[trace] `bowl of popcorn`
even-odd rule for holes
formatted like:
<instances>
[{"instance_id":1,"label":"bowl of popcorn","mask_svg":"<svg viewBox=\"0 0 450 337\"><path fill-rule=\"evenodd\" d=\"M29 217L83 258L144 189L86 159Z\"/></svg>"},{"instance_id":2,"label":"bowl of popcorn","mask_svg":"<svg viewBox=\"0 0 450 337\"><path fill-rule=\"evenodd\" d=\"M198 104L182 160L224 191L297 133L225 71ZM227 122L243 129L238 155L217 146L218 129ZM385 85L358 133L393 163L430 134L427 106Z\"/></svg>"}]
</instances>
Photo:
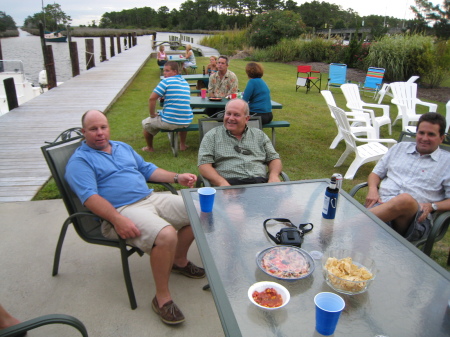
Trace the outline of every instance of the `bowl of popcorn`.
<instances>
[{"instance_id":1,"label":"bowl of popcorn","mask_svg":"<svg viewBox=\"0 0 450 337\"><path fill-rule=\"evenodd\" d=\"M363 253L340 249L326 251L322 258L322 265L323 273L326 283L336 291L340 293L351 295L359 294L365 292L373 281L375 277L375 262Z\"/></svg>"}]
</instances>

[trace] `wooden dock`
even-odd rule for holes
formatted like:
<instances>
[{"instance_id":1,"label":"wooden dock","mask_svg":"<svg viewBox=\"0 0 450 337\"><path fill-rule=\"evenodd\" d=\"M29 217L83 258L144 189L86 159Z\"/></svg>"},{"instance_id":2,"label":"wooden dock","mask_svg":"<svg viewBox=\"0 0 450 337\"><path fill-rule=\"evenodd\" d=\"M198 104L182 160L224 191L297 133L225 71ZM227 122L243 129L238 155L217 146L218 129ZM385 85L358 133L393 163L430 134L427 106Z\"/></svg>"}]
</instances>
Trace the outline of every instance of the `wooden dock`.
<instances>
[{"instance_id":1,"label":"wooden dock","mask_svg":"<svg viewBox=\"0 0 450 337\"><path fill-rule=\"evenodd\" d=\"M40 148L47 141L52 141L63 131L70 128L81 126L81 117L84 112L90 109L97 109L106 112L128 86L148 59L152 51L151 44L147 43L135 46L101 63L96 61L96 66L46 93L39 96L0 117L0 202L30 201L50 177L50 173Z\"/></svg>"}]
</instances>

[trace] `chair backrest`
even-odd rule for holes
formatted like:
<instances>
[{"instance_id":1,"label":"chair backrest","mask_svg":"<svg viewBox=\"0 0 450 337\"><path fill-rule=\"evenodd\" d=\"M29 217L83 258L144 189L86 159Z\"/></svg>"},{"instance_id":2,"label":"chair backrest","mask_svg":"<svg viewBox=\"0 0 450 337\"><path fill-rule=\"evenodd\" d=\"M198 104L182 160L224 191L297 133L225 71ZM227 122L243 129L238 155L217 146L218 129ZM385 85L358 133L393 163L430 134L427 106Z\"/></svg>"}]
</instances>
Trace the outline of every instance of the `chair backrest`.
<instances>
[{"instance_id":1,"label":"chair backrest","mask_svg":"<svg viewBox=\"0 0 450 337\"><path fill-rule=\"evenodd\" d=\"M89 210L84 206L76 195L72 190L64 178L66 170L66 166L71 156L80 145L84 137L80 136L63 141L43 146L41 149L54 179L63 200L69 215L81 212L89 212ZM84 216L82 217L74 217L72 222L76 231L81 238L90 243L96 243L110 245L106 243L112 241L103 237L100 231L100 224L99 219L91 216Z\"/></svg>"},{"instance_id":2,"label":"chair backrest","mask_svg":"<svg viewBox=\"0 0 450 337\"><path fill-rule=\"evenodd\" d=\"M357 84L348 83L341 85L341 89L345 97L347 102L347 106L351 106L357 109L362 109L363 107L363 102L362 102L358 86Z\"/></svg>"},{"instance_id":3,"label":"chair backrest","mask_svg":"<svg viewBox=\"0 0 450 337\"><path fill-rule=\"evenodd\" d=\"M378 90L380 87L384 76L385 70L386 69L382 68L369 67L368 70L363 88L363 90Z\"/></svg>"},{"instance_id":4,"label":"chair backrest","mask_svg":"<svg viewBox=\"0 0 450 337\"><path fill-rule=\"evenodd\" d=\"M416 81L416 80L420 78L419 76L414 76L416 75L412 76L405 82L410 83L412 83Z\"/></svg>"},{"instance_id":5,"label":"chair backrest","mask_svg":"<svg viewBox=\"0 0 450 337\"><path fill-rule=\"evenodd\" d=\"M390 88L394 97L395 101L402 105L406 107L406 111L401 111L410 114L415 114L416 103L417 95L417 83L409 82L394 82L390 84Z\"/></svg>"},{"instance_id":6,"label":"chair backrest","mask_svg":"<svg viewBox=\"0 0 450 337\"><path fill-rule=\"evenodd\" d=\"M331 63L329 67L329 85L338 86L345 83L346 81L346 76L347 66L346 64L332 63Z\"/></svg>"},{"instance_id":7,"label":"chair backrest","mask_svg":"<svg viewBox=\"0 0 450 337\"><path fill-rule=\"evenodd\" d=\"M297 66L297 72L300 73L310 73L312 68L311 66L307 65L301 65Z\"/></svg>"},{"instance_id":8,"label":"chair backrest","mask_svg":"<svg viewBox=\"0 0 450 337\"><path fill-rule=\"evenodd\" d=\"M328 106L332 106L337 107L337 105L331 92L332 91L326 90L322 90L321 93L325 100ZM330 112L333 119L335 119L335 117L333 112L330 108Z\"/></svg>"},{"instance_id":9,"label":"chair backrest","mask_svg":"<svg viewBox=\"0 0 450 337\"><path fill-rule=\"evenodd\" d=\"M202 140L205 134L214 128L223 125L223 118L200 118L202 119L198 119L199 131L200 141ZM262 129L262 124L261 117L257 116L251 116L247 124L250 127L255 127L261 129Z\"/></svg>"},{"instance_id":10,"label":"chair backrest","mask_svg":"<svg viewBox=\"0 0 450 337\"><path fill-rule=\"evenodd\" d=\"M348 120L345 111L337 107L332 105L328 105L330 110L332 111L334 115L338 125L338 127L345 141L347 146L351 148L355 151L356 154L357 150L357 146Z\"/></svg>"}]
</instances>

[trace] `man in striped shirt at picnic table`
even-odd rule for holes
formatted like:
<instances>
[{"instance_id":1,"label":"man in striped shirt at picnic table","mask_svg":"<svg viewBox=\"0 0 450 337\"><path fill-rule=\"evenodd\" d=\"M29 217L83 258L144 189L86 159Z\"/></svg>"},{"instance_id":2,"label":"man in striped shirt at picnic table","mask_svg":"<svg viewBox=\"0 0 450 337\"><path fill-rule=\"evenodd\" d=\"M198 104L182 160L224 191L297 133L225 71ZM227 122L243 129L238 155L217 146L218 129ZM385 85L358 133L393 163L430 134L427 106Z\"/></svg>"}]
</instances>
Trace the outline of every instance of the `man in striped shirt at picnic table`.
<instances>
[{"instance_id":1,"label":"man in striped shirt at picnic table","mask_svg":"<svg viewBox=\"0 0 450 337\"><path fill-rule=\"evenodd\" d=\"M173 130L186 127L193 121L193 112L190 106L190 88L188 83L179 73L179 68L177 63L173 61L169 61L164 66L164 78L156 87L150 96L149 101L149 110L150 116L142 121L144 138L145 138L147 145L141 149L147 152L154 152L153 143L154 136L162 129L167 130ZM186 143L187 132L180 132L180 150L184 151L187 148ZM156 111L156 105L159 100L163 101L163 110L159 112Z\"/></svg>"}]
</instances>

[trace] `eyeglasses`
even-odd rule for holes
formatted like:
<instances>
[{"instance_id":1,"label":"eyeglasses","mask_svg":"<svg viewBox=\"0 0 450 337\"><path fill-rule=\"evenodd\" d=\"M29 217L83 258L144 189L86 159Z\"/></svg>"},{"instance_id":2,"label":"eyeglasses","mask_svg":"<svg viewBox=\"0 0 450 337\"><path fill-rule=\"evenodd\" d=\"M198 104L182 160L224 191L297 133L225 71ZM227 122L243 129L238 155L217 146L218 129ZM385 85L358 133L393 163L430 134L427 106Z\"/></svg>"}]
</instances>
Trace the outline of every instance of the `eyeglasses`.
<instances>
[{"instance_id":1,"label":"eyeglasses","mask_svg":"<svg viewBox=\"0 0 450 337\"><path fill-rule=\"evenodd\" d=\"M235 151L239 153L242 153L244 155L250 155L253 153L250 150L244 149L236 145L237 146L234 146Z\"/></svg>"}]
</instances>

